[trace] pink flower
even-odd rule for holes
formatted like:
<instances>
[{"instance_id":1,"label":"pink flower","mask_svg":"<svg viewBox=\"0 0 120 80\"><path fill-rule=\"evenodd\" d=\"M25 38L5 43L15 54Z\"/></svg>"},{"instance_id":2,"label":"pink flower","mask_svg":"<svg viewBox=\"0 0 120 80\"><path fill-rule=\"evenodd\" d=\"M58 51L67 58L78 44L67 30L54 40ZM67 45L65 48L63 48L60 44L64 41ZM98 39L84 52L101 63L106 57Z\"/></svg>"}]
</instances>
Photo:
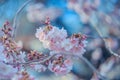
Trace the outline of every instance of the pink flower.
<instances>
[{"instance_id":1,"label":"pink flower","mask_svg":"<svg viewBox=\"0 0 120 80\"><path fill-rule=\"evenodd\" d=\"M50 26L45 26L47 27L37 29L37 30L36 34L35 34L38 39L42 42L44 47L50 49L51 50L55 49L53 50L58 49L59 51L59 46L58 46L67 36L67 34L66 30L62 29L64 28L60 29L56 27Z\"/></svg>"},{"instance_id":2,"label":"pink flower","mask_svg":"<svg viewBox=\"0 0 120 80\"><path fill-rule=\"evenodd\" d=\"M56 52L57 54L57 52L60 53L68 53L74 55L81 56L85 51L85 49L84 49L86 46L87 41L86 40L85 36L80 34L76 34L72 36L72 37L64 39L62 42L56 42L59 44L53 43L52 42L53 46L50 46L52 50ZM78 35L78 37L74 37L77 35Z\"/></svg>"},{"instance_id":3,"label":"pink flower","mask_svg":"<svg viewBox=\"0 0 120 80\"><path fill-rule=\"evenodd\" d=\"M62 55L56 55L54 59L50 61L49 62L48 69L53 72L57 75L64 75L70 72L72 69L73 64L70 58L65 57Z\"/></svg>"},{"instance_id":4,"label":"pink flower","mask_svg":"<svg viewBox=\"0 0 120 80\"><path fill-rule=\"evenodd\" d=\"M44 16L49 16L51 20L53 20L57 18L61 13L61 9L59 8L52 7L48 7L46 8L44 4L40 3L36 3L38 4L33 4L27 7L27 17L30 22L36 22L45 21L46 17Z\"/></svg>"},{"instance_id":5,"label":"pink flower","mask_svg":"<svg viewBox=\"0 0 120 80\"><path fill-rule=\"evenodd\" d=\"M74 55L81 56L85 51L85 49L84 49L86 46L87 41L86 40L86 36L84 35L78 34L76 34L72 36L71 39L71 44L73 44L73 48L69 51Z\"/></svg>"},{"instance_id":6,"label":"pink flower","mask_svg":"<svg viewBox=\"0 0 120 80\"><path fill-rule=\"evenodd\" d=\"M62 29L64 28L60 29L56 27L50 26L52 25L46 25L48 26L38 29L37 28L36 36L43 44L44 47L47 48L53 52L58 53L68 53L74 55L81 56L85 51L85 49L84 49L86 46L87 41L86 40L86 36L81 34L75 34L73 35L69 38L67 38L67 34L66 30Z\"/></svg>"},{"instance_id":7,"label":"pink flower","mask_svg":"<svg viewBox=\"0 0 120 80\"><path fill-rule=\"evenodd\" d=\"M41 28L37 29L37 31L35 35L40 41L43 41L45 37L45 33L44 33L42 28L40 27Z\"/></svg>"},{"instance_id":8,"label":"pink flower","mask_svg":"<svg viewBox=\"0 0 120 80\"><path fill-rule=\"evenodd\" d=\"M67 39L65 39L61 44L62 49L63 48L65 52L69 52L74 46L75 44L74 43L72 44L69 38Z\"/></svg>"},{"instance_id":9,"label":"pink flower","mask_svg":"<svg viewBox=\"0 0 120 80\"><path fill-rule=\"evenodd\" d=\"M32 64L30 65L33 70L34 68L34 70L39 72L43 72L47 69L44 65L38 64Z\"/></svg>"}]
</instances>

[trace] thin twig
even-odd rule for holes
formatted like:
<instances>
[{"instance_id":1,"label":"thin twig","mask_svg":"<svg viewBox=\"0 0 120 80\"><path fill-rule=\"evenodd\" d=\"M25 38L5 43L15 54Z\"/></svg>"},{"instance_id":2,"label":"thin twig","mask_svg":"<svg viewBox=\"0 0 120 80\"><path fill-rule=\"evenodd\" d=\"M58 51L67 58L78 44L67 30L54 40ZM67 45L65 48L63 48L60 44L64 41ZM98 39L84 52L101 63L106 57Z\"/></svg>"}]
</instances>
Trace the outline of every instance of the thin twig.
<instances>
[{"instance_id":1,"label":"thin twig","mask_svg":"<svg viewBox=\"0 0 120 80\"><path fill-rule=\"evenodd\" d=\"M15 15L14 19L13 20L13 29L12 36L13 38L17 35L14 34L16 34L17 26L17 18L20 13L26 5L30 3L32 0L27 0L18 10Z\"/></svg>"},{"instance_id":2,"label":"thin twig","mask_svg":"<svg viewBox=\"0 0 120 80\"><path fill-rule=\"evenodd\" d=\"M100 79L105 80L109 80L104 76L102 76L98 70L87 60L84 56L80 56L79 58L83 60L93 71L97 74Z\"/></svg>"},{"instance_id":3,"label":"thin twig","mask_svg":"<svg viewBox=\"0 0 120 80\"><path fill-rule=\"evenodd\" d=\"M52 55L48 57L47 58L42 60L43 61L38 60L25 62L12 63L6 62L2 62L8 65L22 65L33 64L37 64L35 63L40 64L46 62L48 60L49 60L55 56L56 55Z\"/></svg>"},{"instance_id":4,"label":"thin twig","mask_svg":"<svg viewBox=\"0 0 120 80\"><path fill-rule=\"evenodd\" d=\"M107 44L107 40L104 38L103 37L102 33L100 32L98 28L94 25L93 27L96 31L103 41L107 50L109 51L109 53L115 56L120 58L120 55L119 55L111 50L111 49Z\"/></svg>"},{"instance_id":5,"label":"thin twig","mask_svg":"<svg viewBox=\"0 0 120 80\"><path fill-rule=\"evenodd\" d=\"M43 61L39 61L42 59L38 60L31 61L25 62L21 62L15 63L3 62L4 63L8 65L15 65L19 64L19 65L32 64L39 64L43 63L48 60L49 60L55 56L56 55L58 54L54 54L47 57L48 58L41 60ZM69 54L69 55L65 53L61 53L62 55L67 56L75 56L73 54Z\"/></svg>"}]
</instances>

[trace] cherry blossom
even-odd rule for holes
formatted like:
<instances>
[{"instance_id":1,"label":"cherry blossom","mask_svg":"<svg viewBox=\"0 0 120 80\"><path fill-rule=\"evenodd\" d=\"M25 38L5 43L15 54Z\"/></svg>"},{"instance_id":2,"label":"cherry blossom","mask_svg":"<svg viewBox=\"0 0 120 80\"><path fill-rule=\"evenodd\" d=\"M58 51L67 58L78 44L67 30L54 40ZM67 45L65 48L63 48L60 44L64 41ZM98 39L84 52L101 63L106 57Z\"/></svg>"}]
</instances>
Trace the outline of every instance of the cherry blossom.
<instances>
[{"instance_id":1,"label":"cherry blossom","mask_svg":"<svg viewBox=\"0 0 120 80\"><path fill-rule=\"evenodd\" d=\"M41 28L37 29L36 36L43 44L45 48L47 48L51 50L54 49L55 51L55 49L59 50L61 48L58 46L67 36L67 31L62 28L63 29L60 29L56 27L49 25L51 26L47 26L42 28L40 27Z\"/></svg>"},{"instance_id":2,"label":"cherry blossom","mask_svg":"<svg viewBox=\"0 0 120 80\"><path fill-rule=\"evenodd\" d=\"M85 49L84 49L86 46L87 41L86 40L86 36L84 35L78 34L76 34L72 36L71 37L66 39L61 43L62 51L61 52L71 53L71 54L79 56L83 54L85 51ZM74 37L77 36L79 37ZM81 36L81 37L80 38L80 36Z\"/></svg>"},{"instance_id":3,"label":"cherry blossom","mask_svg":"<svg viewBox=\"0 0 120 80\"><path fill-rule=\"evenodd\" d=\"M38 60L39 61L45 58L47 55L34 51L29 51L31 52L27 54L27 60L30 61Z\"/></svg>"},{"instance_id":4,"label":"cherry blossom","mask_svg":"<svg viewBox=\"0 0 120 80\"><path fill-rule=\"evenodd\" d=\"M84 49L86 46L87 41L86 40L86 36L81 34L75 34L68 38L67 33L67 31L62 28L63 29L60 29L56 27L50 25L46 25L48 26L41 28L41 26L38 30L37 28L36 36L43 44L44 47L50 49L48 50L52 50L51 54L55 53L53 52L58 53L69 53L75 55L79 55L79 56L83 54L85 51L85 49Z\"/></svg>"},{"instance_id":5,"label":"cherry blossom","mask_svg":"<svg viewBox=\"0 0 120 80\"><path fill-rule=\"evenodd\" d=\"M56 55L53 60L50 60L49 62L48 69L53 72L57 75L63 75L69 73L72 69L73 64L70 58L67 58L62 55Z\"/></svg>"},{"instance_id":6,"label":"cherry blossom","mask_svg":"<svg viewBox=\"0 0 120 80\"><path fill-rule=\"evenodd\" d=\"M35 70L36 71L40 72L44 71L48 68L49 70L53 72L57 75L63 75L69 73L72 69L73 64L71 55L80 56L85 52L86 42L86 36L82 34L73 34L72 36L68 37L67 32L64 28L60 29L57 27L50 25L50 22L48 21L46 21L47 26L44 27L40 27L37 31L35 35L43 44L44 47L50 50L50 54L42 54L42 52L37 52L39 51L32 50L28 52L21 50L23 49L23 45L22 42L19 41L18 43L14 41L11 37L11 34L7 34L12 30L8 30L9 27L6 25L4 26L3 31L4 34L0 40L1 40L0 49L1 47L1 52L2 54L0 58L1 59L1 62L5 63L5 65L9 65L9 66L13 67L19 71L22 69L26 68L24 67L29 67ZM29 77L29 75L25 72L21 72L23 73L19 73L12 79L15 80L22 80L26 79L30 80ZM2 57L6 58L3 60L1 57ZM49 19L50 18L46 19L49 20Z\"/></svg>"},{"instance_id":7,"label":"cherry blossom","mask_svg":"<svg viewBox=\"0 0 120 80\"><path fill-rule=\"evenodd\" d=\"M60 14L61 16L61 11L60 13L61 9L53 7L50 7L46 8L44 4L40 3L36 3L38 4L33 4L27 7L27 17L30 22L38 22L43 21L47 18L44 16L48 16L48 14L51 20L52 20L56 19Z\"/></svg>"},{"instance_id":8,"label":"cherry blossom","mask_svg":"<svg viewBox=\"0 0 120 80\"><path fill-rule=\"evenodd\" d=\"M57 75L65 75L72 71L73 63L73 58L75 58L79 59L83 61L95 72L99 79L106 80L107 80L107 73L109 73L111 68L113 68L113 64L114 65L120 61L115 58L111 59L107 62L101 65L99 69L100 73L84 56L82 56L85 52L86 51L87 39L86 41L87 36L81 33L77 33L68 36L67 32L64 28L60 29L57 27L50 24L49 17L45 22L46 26L40 27L37 31L35 35L43 45L44 47L48 49L47 53L45 55L41 52L33 50L28 50L31 48L27 48L27 49L23 47L23 43L20 41L16 42L14 38L16 37L17 23L17 17L25 6L30 2L33 0L28 0L17 12L14 19L13 20L13 27L12 29L9 23L10 22L6 22L0 32L0 78L14 80L34 80L34 78L27 72L27 68L30 68L35 70L36 71L40 72L44 71L48 68L49 70ZM105 10L99 12L99 8L101 1L99 0L68 0L68 8L69 8L73 10L80 16L81 20L84 24L82 25L93 26L94 28L97 32L104 43L104 45L100 46L101 40L96 43L92 40L93 44L91 43L92 48L91 48L93 51L95 45L98 47L105 47L108 52L117 57L120 57L119 54L114 53L110 48L112 48L116 50L118 46L117 40L117 38L115 42L114 40L111 44L111 40L110 39L107 45L107 43L108 39L104 38L97 29L96 25L99 20L105 19L101 22L104 22L111 26L112 22L110 15L114 18L114 15L108 14L108 16L102 12ZM47 16L49 15L52 20L59 16L60 14L59 10L60 9L51 7L47 9L42 3L40 4L35 4L27 9L27 18L32 22L38 22L42 20L45 20L47 14ZM92 55L92 59L96 61L98 61L101 57L102 51L103 53L102 48L96 48ZM109 47L109 45L113 45L112 44L114 42L114 47ZM113 23L115 22L115 24L120 23L115 21L113 21ZM116 30L112 29L111 32L116 31ZM106 18L103 18L103 14L104 16ZM118 20L119 19L115 19L113 20ZM98 17L98 19L95 18ZM24 69L24 71L21 70ZM70 13L71 15L71 10ZM62 14L65 15L67 14ZM119 33L119 28L118 31Z\"/></svg>"},{"instance_id":9,"label":"cherry blossom","mask_svg":"<svg viewBox=\"0 0 120 80\"><path fill-rule=\"evenodd\" d=\"M81 55L85 52L85 49L84 49L86 46L87 41L86 40L86 36L84 35L78 34L74 34L76 35L71 36L71 44L73 44L73 47L74 48L70 49L70 51L72 54L80 56Z\"/></svg>"},{"instance_id":10,"label":"cherry blossom","mask_svg":"<svg viewBox=\"0 0 120 80\"><path fill-rule=\"evenodd\" d=\"M0 44L0 61L3 62L3 61L7 62L11 62L12 61L13 63L13 58L11 56L7 57L5 53L6 53L4 45L1 43Z\"/></svg>"}]
</instances>

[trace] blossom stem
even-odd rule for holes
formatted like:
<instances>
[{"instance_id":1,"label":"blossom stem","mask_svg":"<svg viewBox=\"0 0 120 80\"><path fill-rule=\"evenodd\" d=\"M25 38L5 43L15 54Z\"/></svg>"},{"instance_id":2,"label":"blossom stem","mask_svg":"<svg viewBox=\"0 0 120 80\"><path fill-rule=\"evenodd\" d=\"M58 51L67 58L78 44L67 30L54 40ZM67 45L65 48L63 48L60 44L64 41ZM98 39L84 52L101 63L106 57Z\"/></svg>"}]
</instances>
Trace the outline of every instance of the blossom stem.
<instances>
[{"instance_id":1,"label":"blossom stem","mask_svg":"<svg viewBox=\"0 0 120 80\"><path fill-rule=\"evenodd\" d=\"M18 10L15 15L14 19L13 20L13 27L12 38L15 38L16 34L17 26L17 18L20 13L24 7L32 1L33 0L27 0Z\"/></svg>"}]
</instances>

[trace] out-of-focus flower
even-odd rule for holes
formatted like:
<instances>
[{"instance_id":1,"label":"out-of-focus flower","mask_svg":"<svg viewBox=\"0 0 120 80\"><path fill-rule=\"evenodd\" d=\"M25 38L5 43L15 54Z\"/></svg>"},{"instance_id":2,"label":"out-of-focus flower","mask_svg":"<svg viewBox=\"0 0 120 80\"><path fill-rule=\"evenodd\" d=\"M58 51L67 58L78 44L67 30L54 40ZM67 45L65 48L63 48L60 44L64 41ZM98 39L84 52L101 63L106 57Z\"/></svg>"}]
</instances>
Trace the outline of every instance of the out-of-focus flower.
<instances>
[{"instance_id":1,"label":"out-of-focus flower","mask_svg":"<svg viewBox=\"0 0 120 80\"><path fill-rule=\"evenodd\" d=\"M90 21L91 17L91 16L96 9L100 4L100 0L92 0L94 1L88 0L68 0L68 8L71 9L75 10L80 16L81 21L84 23L86 23Z\"/></svg>"},{"instance_id":2,"label":"out-of-focus flower","mask_svg":"<svg viewBox=\"0 0 120 80\"><path fill-rule=\"evenodd\" d=\"M104 63L100 65L99 70L100 74L107 77L109 80L119 80L120 78L119 76L120 72L119 73L120 65L119 63L120 61L117 57L111 56L111 57L107 59Z\"/></svg>"},{"instance_id":3,"label":"out-of-focus flower","mask_svg":"<svg viewBox=\"0 0 120 80\"><path fill-rule=\"evenodd\" d=\"M102 50L99 48L97 48L92 54L92 59L96 61L99 61L97 60L101 59L102 55Z\"/></svg>"},{"instance_id":4,"label":"out-of-focus flower","mask_svg":"<svg viewBox=\"0 0 120 80\"><path fill-rule=\"evenodd\" d=\"M15 75L14 76L12 79L13 80L34 80L34 78L25 71L22 71L20 72Z\"/></svg>"},{"instance_id":5,"label":"out-of-focus flower","mask_svg":"<svg viewBox=\"0 0 120 80\"><path fill-rule=\"evenodd\" d=\"M102 40L100 39L95 39L91 41L90 41L88 46L87 46L89 50L93 50L101 46L102 44Z\"/></svg>"},{"instance_id":6,"label":"out-of-focus flower","mask_svg":"<svg viewBox=\"0 0 120 80\"><path fill-rule=\"evenodd\" d=\"M44 65L38 64L31 64L31 66L30 64L31 68L38 72L43 72L47 69Z\"/></svg>"},{"instance_id":7,"label":"out-of-focus flower","mask_svg":"<svg viewBox=\"0 0 120 80\"><path fill-rule=\"evenodd\" d=\"M114 64L115 64L115 62L114 58L110 58L107 62L103 63L100 67L100 71L101 75L106 76L107 76L108 72L112 69Z\"/></svg>"},{"instance_id":8,"label":"out-of-focus flower","mask_svg":"<svg viewBox=\"0 0 120 80\"><path fill-rule=\"evenodd\" d=\"M118 48L119 44L117 40L118 39L107 39L107 46L108 44L109 48L114 49L114 50Z\"/></svg>"},{"instance_id":9,"label":"out-of-focus flower","mask_svg":"<svg viewBox=\"0 0 120 80\"><path fill-rule=\"evenodd\" d=\"M62 55L56 55L53 60L50 60L49 62L48 69L53 72L57 75L64 75L68 73L72 70L72 66L73 64L70 58L63 57Z\"/></svg>"},{"instance_id":10,"label":"out-of-focus flower","mask_svg":"<svg viewBox=\"0 0 120 80\"><path fill-rule=\"evenodd\" d=\"M22 41L19 41L16 43L18 48L22 49L23 48L23 44Z\"/></svg>"},{"instance_id":11,"label":"out-of-focus flower","mask_svg":"<svg viewBox=\"0 0 120 80\"><path fill-rule=\"evenodd\" d=\"M47 8L41 3L37 3L39 4L30 5L27 9L27 17L29 21L33 22L37 22L44 21L49 14L50 19L52 20L56 18L60 15L61 11L60 13L60 9L52 7L48 8Z\"/></svg>"},{"instance_id":12,"label":"out-of-focus flower","mask_svg":"<svg viewBox=\"0 0 120 80\"><path fill-rule=\"evenodd\" d=\"M12 67L13 66L5 64L2 62L0 62L0 78L3 79L1 78L6 79L10 79L17 73L17 69Z\"/></svg>"}]
</instances>

